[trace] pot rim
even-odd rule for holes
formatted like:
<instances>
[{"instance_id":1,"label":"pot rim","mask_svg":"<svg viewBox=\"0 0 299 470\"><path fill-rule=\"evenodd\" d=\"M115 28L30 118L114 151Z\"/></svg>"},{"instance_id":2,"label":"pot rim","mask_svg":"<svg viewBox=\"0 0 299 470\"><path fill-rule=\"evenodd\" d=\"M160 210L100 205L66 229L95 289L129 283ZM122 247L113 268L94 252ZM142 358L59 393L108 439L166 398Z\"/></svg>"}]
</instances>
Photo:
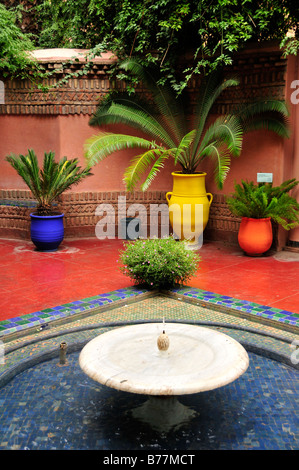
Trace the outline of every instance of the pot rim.
<instances>
[{"instance_id":1,"label":"pot rim","mask_svg":"<svg viewBox=\"0 0 299 470\"><path fill-rule=\"evenodd\" d=\"M192 177L201 176L205 176L208 174L205 172L197 172L189 174L182 173L182 171L175 171L171 173L172 175L184 177Z\"/></svg>"},{"instance_id":2,"label":"pot rim","mask_svg":"<svg viewBox=\"0 0 299 470\"><path fill-rule=\"evenodd\" d=\"M248 217L242 216L242 219L249 220L258 221L258 220L262 221L266 221L271 220L271 217L259 218Z\"/></svg>"},{"instance_id":3,"label":"pot rim","mask_svg":"<svg viewBox=\"0 0 299 470\"><path fill-rule=\"evenodd\" d=\"M33 218L43 219L50 218L48 219L55 218L59 218L64 216L64 213L57 212L56 214L48 215L39 215L35 213L30 213L30 216Z\"/></svg>"}]
</instances>

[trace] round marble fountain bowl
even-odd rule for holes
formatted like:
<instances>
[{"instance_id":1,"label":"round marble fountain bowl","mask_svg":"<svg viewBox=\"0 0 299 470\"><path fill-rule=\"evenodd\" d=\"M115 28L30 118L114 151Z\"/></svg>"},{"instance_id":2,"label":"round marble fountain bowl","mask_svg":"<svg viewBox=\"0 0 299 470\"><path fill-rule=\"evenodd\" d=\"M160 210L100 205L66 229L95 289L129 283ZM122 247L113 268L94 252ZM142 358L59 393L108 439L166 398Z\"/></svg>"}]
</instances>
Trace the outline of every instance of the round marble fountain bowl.
<instances>
[{"instance_id":1,"label":"round marble fountain bowl","mask_svg":"<svg viewBox=\"0 0 299 470\"><path fill-rule=\"evenodd\" d=\"M205 327L176 323L167 323L162 327L162 323L148 323L122 327L103 333L86 344L79 355L79 363L82 370L92 379L111 388L133 393L151 395L176 396L210 390L223 386L235 380L245 372L249 364L247 352L236 340L224 334ZM159 351L156 340L164 328L169 338L170 344L167 351Z\"/></svg>"}]
</instances>

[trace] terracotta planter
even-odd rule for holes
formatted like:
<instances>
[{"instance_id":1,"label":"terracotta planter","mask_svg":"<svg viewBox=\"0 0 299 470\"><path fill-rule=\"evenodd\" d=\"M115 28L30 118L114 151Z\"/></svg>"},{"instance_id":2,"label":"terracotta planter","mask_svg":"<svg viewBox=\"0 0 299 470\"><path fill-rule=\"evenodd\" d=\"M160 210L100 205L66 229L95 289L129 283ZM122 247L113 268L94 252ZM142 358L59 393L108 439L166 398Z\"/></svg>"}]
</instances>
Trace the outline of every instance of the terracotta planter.
<instances>
[{"instance_id":1,"label":"terracotta planter","mask_svg":"<svg viewBox=\"0 0 299 470\"><path fill-rule=\"evenodd\" d=\"M273 238L272 227L271 222L271 218L266 218L258 219L243 217L240 226L238 236L238 241L240 246L245 252L247 254L251 256L258 256L264 253L269 250L272 244Z\"/></svg>"},{"instance_id":2,"label":"terracotta planter","mask_svg":"<svg viewBox=\"0 0 299 470\"><path fill-rule=\"evenodd\" d=\"M180 240L188 240L188 247L192 249L197 249L201 247L202 242L200 238L208 222L209 216L209 211L213 198L212 194L206 192L205 181L206 173L186 174L179 172L173 172L173 191L166 194L166 198L169 205L169 210L170 222L175 233Z\"/></svg>"}]
</instances>

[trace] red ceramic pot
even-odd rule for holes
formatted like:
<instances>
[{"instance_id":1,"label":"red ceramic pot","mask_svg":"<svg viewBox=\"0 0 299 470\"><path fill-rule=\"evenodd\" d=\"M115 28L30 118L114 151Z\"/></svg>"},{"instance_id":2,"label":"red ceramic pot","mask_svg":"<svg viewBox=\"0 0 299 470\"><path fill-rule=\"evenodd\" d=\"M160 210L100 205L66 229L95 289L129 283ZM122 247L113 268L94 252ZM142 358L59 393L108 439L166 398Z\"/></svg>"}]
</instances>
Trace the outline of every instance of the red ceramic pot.
<instances>
[{"instance_id":1,"label":"red ceramic pot","mask_svg":"<svg viewBox=\"0 0 299 470\"><path fill-rule=\"evenodd\" d=\"M238 236L238 241L240 246L245 252L247 254L251 256L258 256L264 253L269 250L272 244L273 238L271 218L266 218L258 219L243 217L240 226Z\"/></svg>"}]
</instances>

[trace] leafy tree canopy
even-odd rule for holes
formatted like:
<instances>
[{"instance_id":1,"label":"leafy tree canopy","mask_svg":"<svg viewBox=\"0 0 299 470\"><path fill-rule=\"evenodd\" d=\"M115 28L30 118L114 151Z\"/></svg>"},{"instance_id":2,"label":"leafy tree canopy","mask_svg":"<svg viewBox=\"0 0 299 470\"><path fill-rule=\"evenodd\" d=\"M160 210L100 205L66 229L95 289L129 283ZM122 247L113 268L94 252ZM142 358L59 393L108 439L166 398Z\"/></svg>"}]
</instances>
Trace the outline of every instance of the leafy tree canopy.
<instances>
[{"instance_id":1,"label":"leafy tree canopy","mask_svg":"<svg viewBox=\"0 0 299 470\"><path fill-rule=\"evenodd\" d=\"M119 57L136 56L142 57L145 63L158 62L166 77L173 79L173 86L179 90L185 85L192 74L210 71L220 65L229 64L233 53L241 49L247 41L278 40L288 53L297 53L299 36L299 4L291 0L215 0L84 0L79 1L74 0L62 1L58 0L4 0L3 2L18 19L18 24L23 33L34 34L34 44L36 48L68 47L77 48L94 48L100 44L116 53ZM192 53L193 58L183 72L181 83L174 82L174 78L177 58L187 51ZM6 51L2 40L0 47L1 58ZM286 40L287 31L292 31L294 36ZM16 25L10 21L12 28Z\"/></svg>"},{"instance_id":2,"label":"leafy tree canopy","mask_svg":"<svg viewBox=\"0 0 299 470\"><path fill-rule=\"evenodd\" d=\"M15 76L20 76L25 77L29 70L35 67L33 62L28 56L27 51L33 49L34 45L28 34L24 34L16 24L17 20L15 12L6 9L4 5L0 4L0 71L2 70L3 75L5 76L9 74Z\"/></svg>"}]
</instances>

